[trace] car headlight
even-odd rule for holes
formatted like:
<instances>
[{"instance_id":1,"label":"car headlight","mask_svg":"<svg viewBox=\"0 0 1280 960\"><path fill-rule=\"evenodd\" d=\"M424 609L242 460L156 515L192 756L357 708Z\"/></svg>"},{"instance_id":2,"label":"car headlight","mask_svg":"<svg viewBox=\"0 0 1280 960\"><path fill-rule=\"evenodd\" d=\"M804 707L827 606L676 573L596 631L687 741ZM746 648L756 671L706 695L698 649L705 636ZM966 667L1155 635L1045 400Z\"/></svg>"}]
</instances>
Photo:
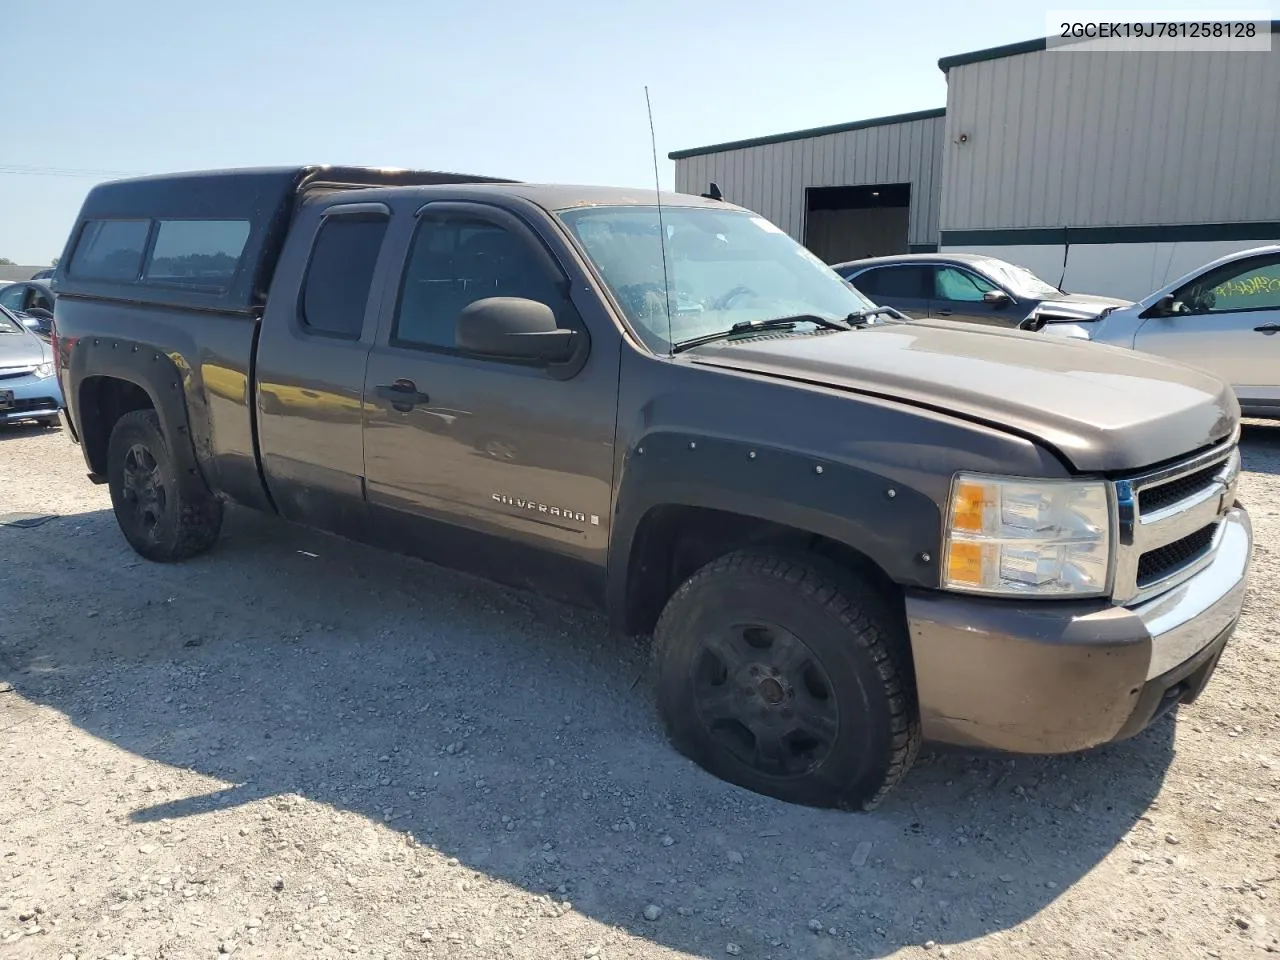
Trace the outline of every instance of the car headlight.
<instances>
[{"instance_id":1,"label":"car headlight","mask_svg":"<svg viewBox=\"0 0 1280 960\"><path fill-rule=\"evenodd\" d=\"M944 537L942 586L954 590L997 595L1100 596L1107 592L1110 563L1112 524L1107 485L1102 481L1019 480L959 472L954 478Z\"/></svg>"},{"instance_id":2,"label":"car headlight","mask_svg":"<svg viewBox=\"0 0 1280 960\"><path fill-rule=\"evenodd\" d=\"M35 373L37 377L44 378L51 377L54 373L54 364L51 362L46 362L40 364L35 367Z\"/></svg>"}]
</instances>

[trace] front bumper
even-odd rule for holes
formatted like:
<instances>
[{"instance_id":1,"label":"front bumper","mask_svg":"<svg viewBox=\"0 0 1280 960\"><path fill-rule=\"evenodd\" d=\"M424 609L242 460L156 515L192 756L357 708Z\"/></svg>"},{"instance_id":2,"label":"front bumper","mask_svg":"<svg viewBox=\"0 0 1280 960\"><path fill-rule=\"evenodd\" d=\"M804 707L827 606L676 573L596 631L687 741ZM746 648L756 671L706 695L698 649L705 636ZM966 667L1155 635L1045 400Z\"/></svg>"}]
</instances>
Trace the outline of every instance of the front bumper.
<instances>
[{"instance_id":1,"label":"front bumper","mask_svg":"<svg viewBox=\"0 0 1280 960\"><path fill-rule=\"evenodd\" d=\"M928 740L1023 753L1063 753L1135 735L1176 704L1194 701L1208 681L1241 613L1252 550L1252 528L1247 512L1238 505L1226 514L1221 543L1212 563L1190 580L1146 603L1128 609L1102 601L1026 603L968 597L934 591L908 592L906 604L924 735Z\"/></svg>"},{"instance_id":2,"label":"front bumper","mask_svg":"<svg viewBox=\"0 0 1280 960\"><path fill-rule=\"evenodd\" d=\"M11 403L0 405L0 423L32 419L56 419L63 404L61 390L56 376L42 377L24 376L19 378L0 380L0 397L12 391L13 398Z\"/></svg>"}]
</instances>

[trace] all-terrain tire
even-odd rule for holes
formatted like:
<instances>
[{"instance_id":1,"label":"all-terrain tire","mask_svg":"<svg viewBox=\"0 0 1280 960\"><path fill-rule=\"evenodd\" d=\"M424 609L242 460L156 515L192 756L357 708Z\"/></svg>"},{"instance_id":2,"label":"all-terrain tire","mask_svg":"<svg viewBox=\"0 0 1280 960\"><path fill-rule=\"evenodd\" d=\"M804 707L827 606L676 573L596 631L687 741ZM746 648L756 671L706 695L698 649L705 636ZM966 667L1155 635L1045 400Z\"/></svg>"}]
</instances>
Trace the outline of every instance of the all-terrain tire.
<instances>
[{"instance_id":1,"label":"all-terrain tire","mask_svg":"<svg viewBox=\"0 0 1280 960\"><path fill-rule=\"evenodd\" d=\"M696 572L676 591L661 615L654 634L658 706L670 739L679 751L716 776L759 793L800 805L870 810L905 776L919 750L921 732L907 638L903 618L859 577L825 559L811 554L749 549L722 556Z\"/></svg>"},{"instance_id":2,"label":"all-terrain tire","mask_svg":"<svg viewBox=\"0 0 1280 960\"><path fill-rule=\"evenodd\" d=\"M125 537L136 552L147 559L158 562L170 562L184 560L208 551L216 542L220 533L223 514L223 504L207 487L199 475L180 470L175 463L169 444L154 410L140 410L126 413L115 424L108 442L108 484L117 521Z\"/></svg>"}]
</instances>

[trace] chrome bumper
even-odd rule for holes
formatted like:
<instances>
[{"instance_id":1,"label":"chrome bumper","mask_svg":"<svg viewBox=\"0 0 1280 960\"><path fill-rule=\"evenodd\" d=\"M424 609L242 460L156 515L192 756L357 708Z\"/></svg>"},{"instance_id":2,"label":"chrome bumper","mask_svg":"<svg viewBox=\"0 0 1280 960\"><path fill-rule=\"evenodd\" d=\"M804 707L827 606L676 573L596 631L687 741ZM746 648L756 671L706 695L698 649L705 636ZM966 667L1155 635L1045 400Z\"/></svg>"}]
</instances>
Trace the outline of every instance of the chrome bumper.
<instances>
[{"instance_id":1,"label":"chrome bumper","mask_svg":"<svg viewBox=\"0 0 1280 960\"><path fill-rule=\"evenodd\" d=\"M1239 615L1246 587L1246 575L1252 555L1252 529L1247 513L1237 506L1224 515L1218 546L1212 562L1193 577L1156 598L1132 609L1152 639L1150 659L1146 674L1148 680L1163 675L1188 660L1218 637Z\"/></svg>"},{"instance_id":2,"label":"chrome bumper","mask_svg":"<svg viewBox=\"0 0 1280 960\"><path fill-rule=\"evenodd\" d=\"M1237 505L1223 514L1221 536L1212 560L1188 579L1155 598L1129 608L1105 600L1033 603L970 597L929 590L908 590L905 600L924 736L931 740L1022 753L1059 753L1079 750L1134 735L1175 704L1193 701L1208 681L1241 613L1252 549L1252 530L1247 512Z\"/></svg>"}]
</instances>

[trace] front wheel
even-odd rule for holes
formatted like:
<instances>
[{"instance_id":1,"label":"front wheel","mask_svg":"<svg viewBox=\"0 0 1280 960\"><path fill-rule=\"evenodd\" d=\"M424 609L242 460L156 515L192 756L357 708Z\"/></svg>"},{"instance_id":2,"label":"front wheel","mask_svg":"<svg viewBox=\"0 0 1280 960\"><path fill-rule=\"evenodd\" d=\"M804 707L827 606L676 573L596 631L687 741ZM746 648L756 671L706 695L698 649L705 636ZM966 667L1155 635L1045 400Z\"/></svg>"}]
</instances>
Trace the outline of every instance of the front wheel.
<instances>
[{"instance_id":1,"label":"front wheel","mask_svg":"<svg viewBox=\"0 0 1280 960\"><path fill-rule=\"evenodd\" d=\"M184 474L176 465L156 413L152 410L139 410L124 414L115 424L108 442L108 483L115 514L122 532L135 551L147 559L159 562L184 560L209 550L219 537L223 513L222 502L212 494L198 475Z\"/></svg>"},{"instance_id":2,"label":"front wheel","mask_svg":"<svg viewBox=\"0 0 1280 960\"><path fill-rule=\"evenodd\" d=\"M748 550L728 554L702 568L680 587L665 608L655 631L659 707L666 729L678 750L718 777L764 795L811 806L870 809L890 791L910 768L920 745L920 727L903 626L859 579L815 556Z\"/></svg>"}]
</instances>

